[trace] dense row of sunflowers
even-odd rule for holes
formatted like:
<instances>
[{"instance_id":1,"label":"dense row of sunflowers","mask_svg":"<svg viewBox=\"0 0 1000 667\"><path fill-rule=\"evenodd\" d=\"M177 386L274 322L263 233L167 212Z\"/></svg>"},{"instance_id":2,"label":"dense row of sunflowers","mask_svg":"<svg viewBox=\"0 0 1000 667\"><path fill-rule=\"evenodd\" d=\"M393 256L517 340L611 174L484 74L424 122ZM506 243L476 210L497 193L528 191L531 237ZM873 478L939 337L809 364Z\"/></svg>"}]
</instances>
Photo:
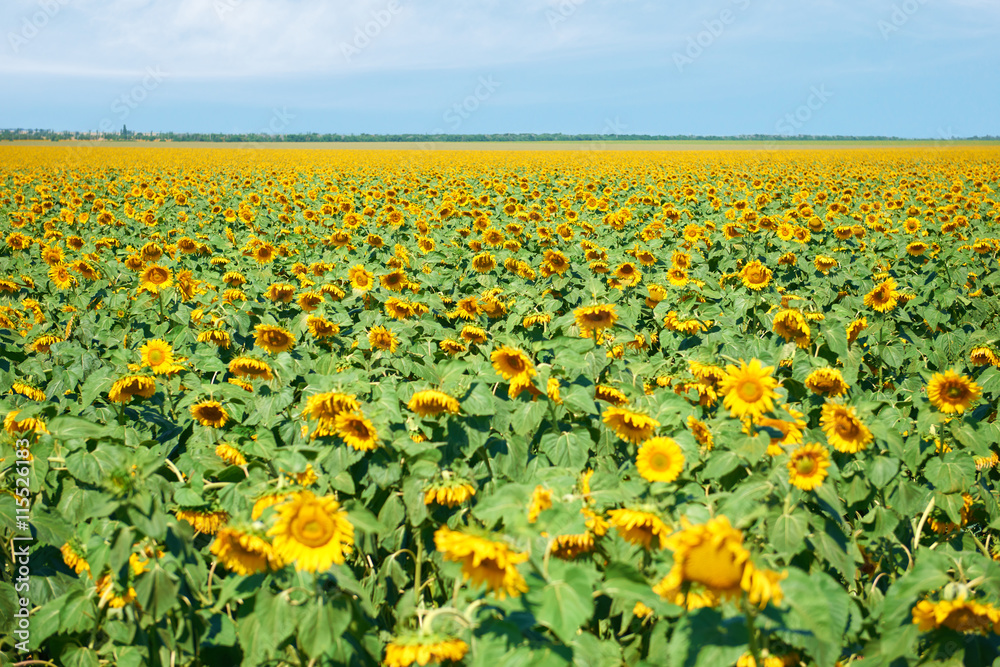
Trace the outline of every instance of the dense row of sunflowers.
<instances>
[{"instance_id":1,"label":"dense row of sunflowers","mask_svg":"<svg viewBox=\"0 0 1000 667\"><path fill-rule=\"evenodd\" d=\"M0 147L0 391L4 579L12 580L17 454L30 458L32 561L30 657L70 665L580 664L769 665L914 664L943 659L990 665L1000 649L1000 510L997 503L998 283L1000 151L980 149L727 153L356 152ZM18 592L0 582L0 609L17 609Z\"/></svg>"}]
</instances>

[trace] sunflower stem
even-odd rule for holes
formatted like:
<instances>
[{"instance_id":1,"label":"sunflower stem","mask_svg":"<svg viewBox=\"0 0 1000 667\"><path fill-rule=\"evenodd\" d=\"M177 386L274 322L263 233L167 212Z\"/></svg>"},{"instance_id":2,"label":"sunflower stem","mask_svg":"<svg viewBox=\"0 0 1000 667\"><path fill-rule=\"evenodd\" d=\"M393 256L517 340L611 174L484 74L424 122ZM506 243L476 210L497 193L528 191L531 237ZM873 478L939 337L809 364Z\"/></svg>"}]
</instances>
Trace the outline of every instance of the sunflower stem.
<instances>
[{"instance_id":1,"label":"sunflower stem","mask_svg":"<svg viewBox=\"0 0 1000 667\"><path fill-rule=\"evenodd\" d=\"M747 621L748 641L751 654L754 660L754 664L759 666L763 665L760 652L755 624L755 610L744 597L743 603Z\"/></svg>"},{"instance_id":2,"label":"sunflower stem","mask_svg":"<svg viewBox=\"0 0 1000 667\"><path fill-rule=\"evenodd\" d=\"M415 603L419 608L422 600L422 586L421 582L422 572L422 563L424 555L424 548L421 529L418 527L415 531L416 550L414 576L414 591Z\"/></svg>"}]
</instances>

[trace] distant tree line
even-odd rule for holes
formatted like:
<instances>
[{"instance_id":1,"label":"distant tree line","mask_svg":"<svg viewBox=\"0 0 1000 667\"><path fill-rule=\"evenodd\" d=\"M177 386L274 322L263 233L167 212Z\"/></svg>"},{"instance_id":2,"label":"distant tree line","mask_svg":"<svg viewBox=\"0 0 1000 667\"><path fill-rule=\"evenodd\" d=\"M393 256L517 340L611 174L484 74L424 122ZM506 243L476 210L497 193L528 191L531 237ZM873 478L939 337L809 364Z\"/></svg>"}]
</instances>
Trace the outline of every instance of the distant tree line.
<instances>
[{"instance_id":1,"label":"distant tree line","mask_svg":"<svg viewBox=\"0 0 1000 667\"><path fill-rule=\"evenodd\" d=\"M293 143L326 142L381 143L456 142L595 142L618 141L762 141L772 142L791 141L916 141L942 140L933 138L917 139L870 135L779 135L765 134L715 135L587 134L533 133L465 134L369 134L310 133L290 134L243 133L148 132L130 131L124 127L118 132L87 132L16 128L0 130L0 140L16 140L55 141L66 140L89 141L152 141L257 143L278 142ZM949 137L949 140L1000 140L1000 136L989 135L968 137Z\"/></svg>"}]
</instances>

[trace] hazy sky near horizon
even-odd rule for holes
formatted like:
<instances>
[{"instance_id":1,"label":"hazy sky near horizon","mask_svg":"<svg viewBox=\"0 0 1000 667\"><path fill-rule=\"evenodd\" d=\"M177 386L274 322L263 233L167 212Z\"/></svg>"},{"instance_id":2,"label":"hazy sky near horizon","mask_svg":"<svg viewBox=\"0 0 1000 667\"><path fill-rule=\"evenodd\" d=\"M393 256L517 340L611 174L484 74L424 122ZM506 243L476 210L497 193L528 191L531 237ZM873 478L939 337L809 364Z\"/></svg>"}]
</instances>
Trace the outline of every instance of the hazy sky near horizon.
<instances>
[{"instance_id":1,"label":"hazy sky near horizon","mask_svg":"<svg viewBox=\"0 0 1000 667\"><path fill-rule=\"evenodd\" d=\"M530 132L723 135L784 134L882 135L939 139L1000 133L1000 2L993 0L726 0L659 2L639 0L365 0L360 2L299 0L6 0L0 6L0 128L95 129L192 132L475 133Z\"/></svg>"}]
</instances>

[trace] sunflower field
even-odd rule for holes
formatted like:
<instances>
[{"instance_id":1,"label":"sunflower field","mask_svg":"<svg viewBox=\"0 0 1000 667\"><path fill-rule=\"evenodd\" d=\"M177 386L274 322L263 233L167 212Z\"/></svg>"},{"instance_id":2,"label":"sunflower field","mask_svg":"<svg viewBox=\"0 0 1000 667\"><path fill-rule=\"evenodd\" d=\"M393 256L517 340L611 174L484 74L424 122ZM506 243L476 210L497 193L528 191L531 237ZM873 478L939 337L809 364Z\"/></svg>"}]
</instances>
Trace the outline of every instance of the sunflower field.
<instances>
[{"instance_id":1,"label":"sunflower field","mask_svg":"<svg viewBox=\"0 0 1000 667\"><path fill-rule=\"evenodd\" d=\"M1000 655L1000 527L997 402L1000 395L1000 148L940 148L715 152L291 150L2 146L0 155L0 664L122 667L387 665L588 666L994 665Z\"/></svg>"}]
</instances>

